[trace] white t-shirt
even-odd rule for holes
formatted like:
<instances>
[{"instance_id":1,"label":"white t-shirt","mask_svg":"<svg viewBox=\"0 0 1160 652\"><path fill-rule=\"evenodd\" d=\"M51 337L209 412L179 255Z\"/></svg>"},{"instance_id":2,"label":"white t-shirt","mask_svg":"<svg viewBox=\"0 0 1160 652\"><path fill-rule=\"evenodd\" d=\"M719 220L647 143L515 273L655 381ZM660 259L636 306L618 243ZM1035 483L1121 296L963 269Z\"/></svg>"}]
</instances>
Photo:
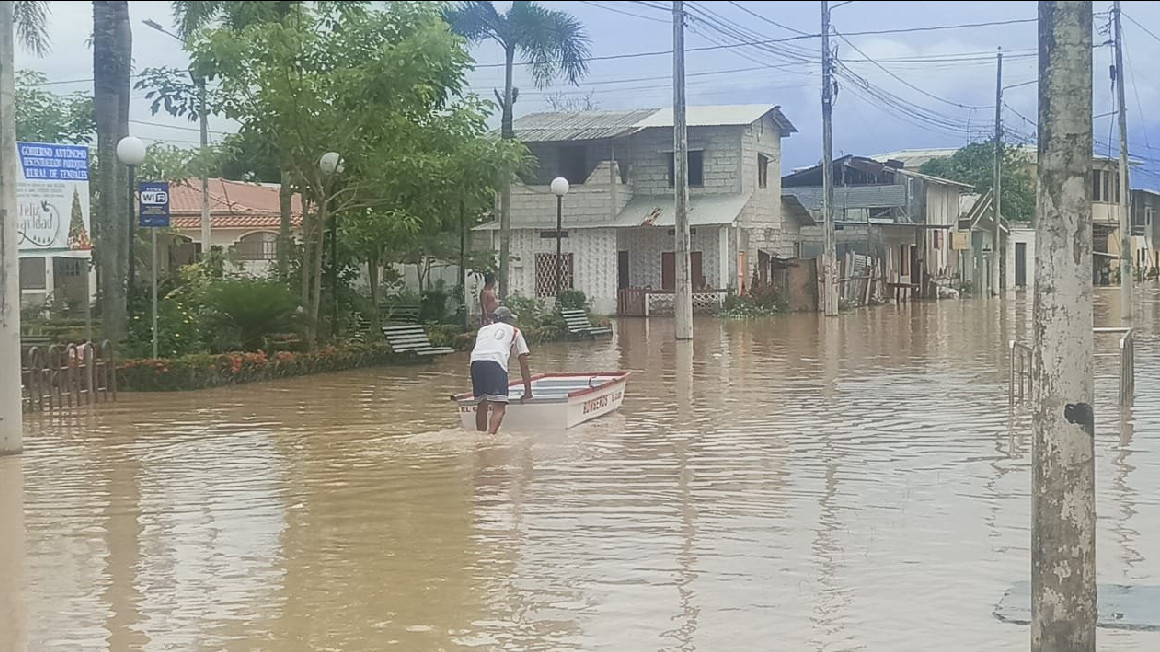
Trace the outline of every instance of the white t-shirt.
<instances>
[{"instance_id":1,"label":"white t-shirt","mask_svg":"<svg viewBox=\"0 0 1160 652\"><path fill-rule=\"evenodd\" d=\"M510 355L518 356L531 353L520 330L506 323L495 323L480 328L477 334L475 346L471 355L471 361L493 361L499 363L503 369L507 372Z\"/></svg>"}]
</instances>

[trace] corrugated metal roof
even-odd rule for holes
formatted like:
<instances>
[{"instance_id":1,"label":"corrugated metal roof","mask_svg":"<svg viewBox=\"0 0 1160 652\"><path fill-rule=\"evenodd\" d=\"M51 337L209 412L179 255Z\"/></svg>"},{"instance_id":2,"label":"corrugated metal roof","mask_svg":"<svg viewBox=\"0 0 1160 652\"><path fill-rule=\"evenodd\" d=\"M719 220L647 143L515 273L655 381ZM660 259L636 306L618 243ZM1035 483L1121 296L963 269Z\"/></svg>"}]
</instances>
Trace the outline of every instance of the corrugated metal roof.
<instances>
[{"instance_id":1,"label":"corrugated metal roof","mask_svg":"<svg viewBox=\"0 0 1160 652\"><path fill-rule=\"evenodd\" d=\"M689 204L689 222L691 226L726 225L735 222L750 198L751 194L729 194L725 195L701 195L690 197ZM673 196L639 196L630 201L618 215L614 225L618 227L657 226L668 227L675 226L675 201Z\"/></svg>"},{"instance_id":2,"label":"corrugated metal roof","mask_svg":"<svg viewBox=\"0 0 1160 652\"><path fill-rule=\"evenodd\" d=\"M657 109L637 109L621 111L543 112L522 116L514 121L513 126L518 139L525 142L559 142L593 140L617 137L639 130L637 122L655 113Z\"/></svg>"},{"instance_id":3,"label":"corrugated metal roof","mask_svg":"<svg viewBox=\"0 0 1160 652\"><path fill-rule=\"evenodd\" d=\"M518 139L525 142L561 142L594 140L624 136L648 128L667 128L673 126L672 108L652 109L582 111L578 112L539 112L526 115L514 120L513 127ZM693 127L749 125L772 111L775 119L785 133L795 132L796 128L781 112L779 107L772 105L739 105L735 106L692 106L687 108L687 126Z\"/></svg>"}]
</instances>

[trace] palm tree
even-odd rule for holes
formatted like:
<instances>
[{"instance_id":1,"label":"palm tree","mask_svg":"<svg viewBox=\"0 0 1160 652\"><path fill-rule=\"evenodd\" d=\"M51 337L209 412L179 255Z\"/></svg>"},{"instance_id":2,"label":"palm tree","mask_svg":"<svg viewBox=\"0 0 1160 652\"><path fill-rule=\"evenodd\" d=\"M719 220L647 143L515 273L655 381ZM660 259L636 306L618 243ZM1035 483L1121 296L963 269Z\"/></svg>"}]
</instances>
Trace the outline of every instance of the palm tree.
<instances>
[{"instance_id":1,"label":"palm tree","mask_svg":"<svg viewBox=\"0 0 1160 652\"><path fill-rule=\"evenodd\" d=\"M104 336L117 343L127 335L128 317L128 287L130 240L134 229L126 219L130 198L127 190L128 178L127 169L117 161L116 152L117 143L128 134L132 41L128 4L126 0L93 0L93 34L94 106L97 140L97 188L98 210L94 211L94 247L99 273L100 305Z\"/></svg>"},{"instance_id":2,"label":"palm tree","mask_svg":"<svg viewBox=\"0 0 1160 652\"><path fill-rule=\"evenodd\" d=\"M496 94L501 107L501 139L514 139L513 120L513 106L518 96L518 89L513 86L513 71L517 54L530 68L537 88L542 88L561 75L571 84L577 84L588 71L589 39L581 23L574 17L564 12L548 9L532 1L515 1L504 15L499 14L491 1L478 0L460 3L445 14L445 18L455 32L473 42L491 40L499 44L505 52L505 83L503 95ZM501 297L507 295L510 248L510 215L511 201L510 180L505 180L501 192L500 215L500 261L499 276Z\"/></svg>"},{"instance_id":3,"label":"palm tree","mask_svg":"<svg viewBox=\"0 0 1160 652\"><path fill-rule=\"evenodd\" d=\"M17 35L26 48L38 54L46 50L47 2L17 1L0 1L0 153L0 236L0 380L0 440L0 454L20 452L22 445L22 426L19 264L16 221L17 210L16 197L17 167L12 153L16 151L15 92L15 43Z\"/></svg>"}]
</instances>

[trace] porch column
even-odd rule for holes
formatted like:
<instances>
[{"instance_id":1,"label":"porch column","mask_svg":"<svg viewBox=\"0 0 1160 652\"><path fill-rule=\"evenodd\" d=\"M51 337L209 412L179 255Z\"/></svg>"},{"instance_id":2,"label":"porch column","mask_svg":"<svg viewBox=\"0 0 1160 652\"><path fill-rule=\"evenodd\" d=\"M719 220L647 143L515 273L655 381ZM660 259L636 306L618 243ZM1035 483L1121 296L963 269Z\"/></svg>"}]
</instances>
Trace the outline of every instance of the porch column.
<instances>
[{"instance_id":1,"label":"porch column","mask_svg":"<svg viewBox=\"0 0 1160 652\"><path fill-rule=\"evenodd\" d=\"M726 225L722 225L719 229L718 238L719 260L718 287L713 289L726 289L729 287L728 280L730 276L729 233L730 226Z\"/></svg>"}]
</instances>

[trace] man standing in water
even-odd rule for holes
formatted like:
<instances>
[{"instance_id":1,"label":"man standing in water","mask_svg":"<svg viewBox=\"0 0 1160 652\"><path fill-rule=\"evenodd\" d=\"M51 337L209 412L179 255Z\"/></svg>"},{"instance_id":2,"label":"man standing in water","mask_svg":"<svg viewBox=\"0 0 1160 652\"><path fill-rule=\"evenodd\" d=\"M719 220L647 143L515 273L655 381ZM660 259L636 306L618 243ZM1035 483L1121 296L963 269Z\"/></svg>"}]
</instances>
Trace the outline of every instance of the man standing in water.
<instances>
[{"instance_id":1,"label":"man standing in water","mask_svg":"<svg viewBox=\"0 0 1160 652\"><path fill-rule=\"evenodd\" d=\"M493 323L483 327L478 331L475 345L471 357L471 375L474 397L477 401L476 412L476 430L496 434L504 418L508 401L509 383L508 365L511 354L515 354L519 361L524 387L523 401L532 398L532 382L528 363L529 349L521 331L512 325L517 317L506 306L498 306L493 313ZM489 408L491 412L490 423L488 418Z\"/></svg>"},{"instance_id":2,"label":"man standing in water","mask_svg":"<svg viewBox=\"0 0 1160 652\"><path fill-rule=\"evenodd\" d=\"M493 316L500 303L499 297L495 287L495 275L488 272L485 276L485 284L479 295L479 299L482 316L482 326L486 326L493 323Z\"/></svg>"}]
</instances>

